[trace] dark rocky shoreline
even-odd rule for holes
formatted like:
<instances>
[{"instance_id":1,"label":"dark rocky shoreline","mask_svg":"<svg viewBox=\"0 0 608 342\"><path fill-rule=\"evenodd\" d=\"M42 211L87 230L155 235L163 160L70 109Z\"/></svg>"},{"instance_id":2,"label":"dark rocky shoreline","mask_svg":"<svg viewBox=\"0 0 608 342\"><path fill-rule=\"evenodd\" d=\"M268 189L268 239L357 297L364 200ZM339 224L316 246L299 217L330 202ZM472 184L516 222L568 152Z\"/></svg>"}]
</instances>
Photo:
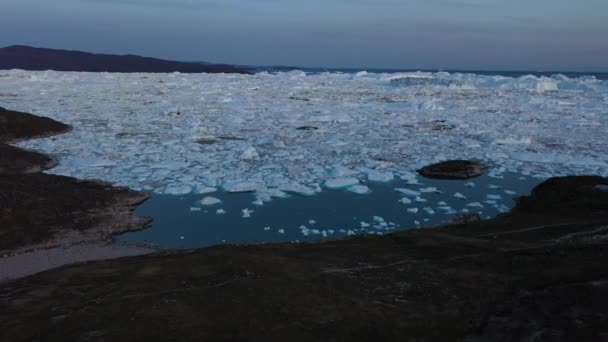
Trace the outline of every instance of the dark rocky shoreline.
<instances>
[{"instance_id":1,"label":"dark rocky shoreline","mask_svg":"<svg viewBox=\"0 0 608 342\"><path fill-rule=\"evenodd\" d=\"M147 218L135 218L131 213L135 207L147 198L146 194L135 192L125 188L113 187L106 183L94 181L84 181L73 178L41 173L41 171L55 166L57 162L54 158L33 151L29 151L7 144L28 138L36 138L67 132L71 127L50 119L0 108L0 255L20 253L37 249L71 245L76 243L110 240L113 234L131 230L142 229L151 220Z\"/></svg>"},{"instance_id":2,"label":"dark rocky shoreline","mask_svg":"<svg viewBox=\"0 0 608 342\"><path fill-rule=\"evenodd\" d=\"M169 252L64 267L0 285L0 341L122 341L145 340L206 341L348 341L352 340L429 341L608 341L608 191L602 190L608 179L597 177L563 177L551 179L536 187L530 196L521 198L511 213L486 221L470 222L421 230L403 231L384 236L363 236L345 240L319 243L224 246L185 252ZM82 188L93 187L96 193L111 202L120 194L131 194L127 189L97 188L87 182L69 179L74 185L68 189L70 196L87 192ZM84 227L92 222L65 214L78 203L69 201L51 208L59 220L76 222ZM51 203L36 202L36 188L17 185L11 193L23 192L35 207L28 207L23 213L36 213ZM28 175L0 175L4 179ZM8 219L4 211L0 220ZM31 174L36 177L51 175Z\"/></svg>"}]
</instances>

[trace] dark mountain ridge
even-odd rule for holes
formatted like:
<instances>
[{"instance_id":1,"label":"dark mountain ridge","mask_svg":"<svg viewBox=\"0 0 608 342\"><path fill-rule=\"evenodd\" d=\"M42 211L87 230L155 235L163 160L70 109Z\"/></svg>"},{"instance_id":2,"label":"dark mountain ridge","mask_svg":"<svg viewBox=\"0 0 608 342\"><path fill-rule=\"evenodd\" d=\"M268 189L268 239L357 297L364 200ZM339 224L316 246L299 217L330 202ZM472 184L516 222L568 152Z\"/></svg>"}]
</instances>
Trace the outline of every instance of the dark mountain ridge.
<instances>
[{"instance_id":1,"label":"dark mountain ridge","mask_svg":"<svg viewBox=\"0 0 608 342\"><path fill-rule=\"evenodd\" d=\"M134 55L122 55L100 54L79 51L61 50L15 45L0 49L0 69L46 70L67 71L102 72L119 72L130 73L135 72L158 73L178 72L185 73L234 73L249 74L253 71L240 67L221 64L195 63L172 61Z\"/></svg>"}]
</instances>

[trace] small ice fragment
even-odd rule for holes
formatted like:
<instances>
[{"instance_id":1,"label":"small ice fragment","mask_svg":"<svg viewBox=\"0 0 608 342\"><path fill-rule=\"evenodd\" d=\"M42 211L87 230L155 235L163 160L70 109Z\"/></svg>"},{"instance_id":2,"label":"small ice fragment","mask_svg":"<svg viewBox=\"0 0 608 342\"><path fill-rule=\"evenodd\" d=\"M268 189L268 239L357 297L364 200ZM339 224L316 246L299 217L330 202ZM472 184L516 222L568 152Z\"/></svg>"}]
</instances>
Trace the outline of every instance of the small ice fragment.
<instances>
[{"instance_id":1,"label":"small ice fragment","mask_svg":"<svg viewBox=\"0 0 608 342\"><path fill-rule=\"evenodd\" d=\"M251 192L255 191L263 186L257 183L246 181L242 181L244 182L227 182L222 185L223 189L228 192L238 193L239 192Z\"/></svg>"},{"instance_id":2,"label":"small ice fragment","mask_svg":"<svg viewBox=\"0 0 608 342\"><path fill-rule=\"evenodd\" d=\"M415 199L415 201L419 203L423 203L427 202L427 200L419 196L418 195Z\"/></svg>"},{"instance_id":3,"label":"small ice fragment","mask_svg":"<svg viewBox=\"0 0 608 342\"><path fill-rule=\"evenodd\" d=\"M438 205L441 206L446 206L449 204L445 203L447 202L442 201L438 202Z\"/></svg>"},{"instance_id":4,"label":"small ice fragment","mask_svg":"<svg viewBox=\"0 0 608 342\"><path fill-rule=\"evenodd\" d=\"M472 202L466 205L469 207L475 207L482 208L484 207L481 203L477 202Z\"/></svg>"},{"instance_id":5,"label":"small ice fragment","mask_svg":"<svg viewBox=\"0 0 608 342\"><path fill-rule=\"evenodd\" d=\"M320 234L320 230L316 229L311 229L313 230L310 230L313 235L318 235Z\"/></svg>"},{"instance_id":6,"label":"small ice fragment","mask_svg":"<svg viewBox=\"0 0 608 342\"><path fill-rule=\"evenodd\" d=\"M285 234L285 230L283 229L279 229L278 232L280 234Z\"/></svg>"},{"instance_id":7,"label":"small ice fragment","mask_svg":"<svg viewBox=\"0 0 608 342\"><path fill-rule=\"evenodd\" d=\"M348 237L349 236L355 235L355 232L352 230L348 230L347 233Z\"/></svg>"},{"instance_id":8,"label":"small ice fragment","mask_svg":"<svg viewBox=\"0 0 608 342\"><path fill-rule=\"evenodd\" d=\"M368 222L361 221L360 224L361 228L365 228L370 227L370 224L366 223Z\"/></svg>"},{"instance_id":9,"label":"small ice fragment","mask_svg":"<svg viewBox=\"0 0 608 342\"><path fill-rule=\"evenodd\" d=\"M454 195L454 197L461 199L464 199L462 200L467 199L465 198L467 197L462 194L458 192L457 191Z\"/></svg>"},{"instance_id":10,"label":"small ice fragment","mask_svg":"<svg viewBox=\"0 0 608 342\"><path fill-rule=\"evenodd\" d=\"M255 211L253 210L251 210L247 208L243 209L242 210L242 217L245 218L250 218L252 213Z\"/></svg>"},{"instance_id":11,"label":"small ice fragment","mask_svg":"<svg viewBox=\"0 0 608 342\"><path fill-rule=\"evenodd\" d=\"M371 170L367 172L367 177L369 181L376 182L389 182L393 180L394 176L392 172L388 172L373 170Z\"/></svg>"},{"instance_id":12,"label":"small ice fragment","mask_svg":"<svg viewBox=\"0 0 608 342\"><path fill-rule=\"evenodd\" d=\"M326 230L322 230L321 233L321 234L323 237L327 237L327 231Z\"/></svg>"},{"instance_id":13,"label":"small ice fragment","mask_svg":"<svg viewBox=\"0 0 608 342\"><path fill-rule=\"evenodd\" d=\"M222 215L226 214L226 211L222 209L217 209L216 212L217 215Z\"/></svg>"},{"instance_id":14,"label":"small ice fragment","mask_svg":"<svg viewBox=\"0 0 608 342\"><path fill-rule=\"evenodd\" d=\"M328 229L327 232L331 235L333 235L335 232L336 231L332 229Z\"/></svg>"},{"instance_id":15,"label":"small ice fragment","mask_svg":"<svg viewBox=\"0 0 608 342\"><path fill-rule=\"evenodd\" d=\"M264 205L264 201L260 199L258 199L252 202L253 205L262 206Z\"/></svg>"},{"instance_id":16,"label":"small ice fragment","mask_svg":"<svg viewBox=\"0 0 608 342\"><path fill-rule=\"evenodd\" d=\"M331 174L335 177L346 177L355 175L360 173L356 171L348 168L341 165L337 165L339 166L336 166L332 169Z\"/></svg>"},{"instance_id":17,"label":"small ice fragment","mask_svg":"<svg viewBox=\"0 0 608 342\"><path fill-rule=\"evenodd\" d=\"M358 194L367 194L371 192L369 188L370 187L368 187L364 185L354 185L347 188L348 191Z\"/></svg>"},{"instance_id":18,"label":"small ice fragment","mask_svg":"<svg viewBox=\"0 0 608 342\"><path fill-rule=\"evenodd\" d=\"M266 226L265 228L264 226L264 231L268 231L272 228L270 226Z\"/></svg>"},{"instance_id":19,"label":"small ice fragment","mask_svg":"<svg viewBox=\"0 0 608 342\"><path fill-rule=\"evenodd\" d=\"M312 225L316 224L316 221L311 219L311 220L308 221L309 224Z\"/></svg>"},{"instance_id":20,"label":"small ice fragment","mask_svg":"<svg viewBox=\"0 0 608 342\"><path fill-rule=\"evenodd\" d=\"M409 208L406 210L410 213L414 213L414 214L418 213L419 209L417 208Z\"/></svg>"},{"instance_id":21,"label":"small ice fragment","mask_svg":"<svg viewBox=\"0 0 608 342\"><path fill-rule=\"evenodd\" d=\"M469 187L470 188L475 187L475 183L473 182L468 182L464 184L465 187Z\"/></svg>"},{"instance_id":22,"label":"small ice fragment","mask_svg":"<svg viewBox=\"0 0 608 342\"><path fill-rule=\"evenodd\" d=\"M245 160L258 159L259 157L259 155L257 151L254 147L250 146L243 151L243 152L240 157L241 159Z\"/></svg>"},{"instance_id":23,"label":"small ice fragment","mask_svg":"<svg viewBox=\"0 0 608 342\"><path fill-rule=\"evenodd\" d=\"M211 187L204 187L200 188L197 188L195 192L195 193L200 194L205 194L212 193L217 191L217 188Z\"/></svg>"},{"instance_id":24,"label":"small ice fragment","mask_svg":"<svg viewBox=\"0 0 608 342\"><path fill-rule=\"evenodd\" d=\"M407 205L412 203L412 200L408 199L410 198L405 197L401 199L397 202L399 202L403 204Z\"/></svg>"},{"instance_id":25,"label":"small ice fragment","mask_svg":"<svg viewBox=\"0 0 608 342\"><path fill-rule=\"evenodd\" d=\"M216 205L221 203L223 202L219 199L214 197L204 197L200 202L202 205L207 206L211 206Z\"/></svg>"},{"instance_id":26,"label":"small ice fragment","mask_svg":"<svg viewBox=\"0 0 608 342\"><path fill-rule=\"evenodd\" d=\"M307 196L311 196L316 194L315 190L309 187L296 183L291 183L289 184L284 184L279 187L279 190L282 192L293 193L298 195Z\"/></svg>"},{"instance_id":27,"label":"small ice fragment","mask_svg":"<svg viewBox=\"0 0 608 342\"><path fill-rule=\"evenodd\" d=\"M500 200L503 198L499 195L494 195L490 194L486 196L488 199L493 200Z\"/></svg>"},{"instance_id":28,"label":"small ice fragment","mask_svg":"<svg viewBox=\"0 0 608 342\"><path fill-rule=\"evenodd\" d=\"M186 238L184 236L180 236L180 239L183 240Z\"/></svg>"},{"instance_id":29,"label":"small ice fragment","mask_svg":"<svg viewBox=\"0 0 608 342\"><path fill-rule=\"evenodd\" d=\"M349 187L354 185L359 184L359 180L356 178L349 177L351 178L338 178L327 180L325 183L325 187L329 188L330 189L336 189Z\"/></svg>"},{"instance_id":30,"label":"small ice fragment","mask_svg":"<svg viewBox=\"0 0 608 342\"><path fill-rule=\"evenodd\" d=\"M498 189L501 187L493 184L489 184L488 187L488 188L493 189Z\"/></svg>"},{"instance_id":31,"label":"small ice fragment","mask_svg":"<svg viewBox=\"0 0 608 342\"><path fill-rule=\"evenodd\" d=\"M495 200L485 200L484 203L490 204L493 205L494 205L498 202Z\"/></svg>"},{"instance_id":32,"label":"small ice fragment","mask_svg":"<svg viewBox=\"0 0 608 342\"><path fill-rule=\"evenodd\" d=\"M517 193L515 191L509 190L504 190L505 193L509 195L516 195Z\"/></svg>"},{"instance_id":33,"label":"small ice fragment","mask_svg":"<svg viewBox=\"0 0 608 342\"><path fill-rule=\"evenodd\" d=\"M190 207L190 211L201 211L202 209L198 207Z\"/></svg>"},{"instance_id":34,"label":"small ice fragment","mask_svg":"<svg viewBox=\"0 0 608 342\"><path fill-rule=\"evenodd\" d=\"M395 188L394 190L403 194L407 196L420 196L420 192L415 191L410 189L402 188Z\"/></svg>"},{"instance_id":35,"label":"small ice fragment","mask_svg":"<svg viewBox=\"0 0 608 342\"><path fill-rule=\"evenodd\" d=\"M309 229L304 225L300 225L299 228L300 230L304 230Z\"/></svg>"},{"instance_id":36,"label":"small ice fragment","mask_svg":"<svg viewBox=\"0 0 608 342\"><path fill-rule=\"evenodd\" d=\"M420 221L416 220L414 221L415 225L420 225L421 224Z\"/></svg>"},{"instance_id":37,"label":"small ice fragment","mask_svg":"<svg viewBox=\"0 0 608 342\"><path fill-rule=\"evenodd\" d=\"M428 188L423 188L419 189L419 192L422 193L440 193L440 191L435 187L426 187Z\"/></svg>"},{"instance_id":38,"label":"small ice fragment","mask_svg":"<svg viewBox=\"0 0 608 342\"><path fill-rule=\"evenodd\" d=\"M434 215L435 213L435 211L430 207L426 207L422 209L426 212L426 213L430 215Z\"/></svg>"},{"instance_id":39,"label":"small ice fragment","mask_svg":"<svg viewBox=\"0 0 608 342\"><path fill-rule=\"evenodd\" d=\"M385 220L381 217L377 216L373 216L373 220L376 222L384 222Z\"/></svg>"},{"instance_id":40,"label":"small ice fragment","mask_svg":"<svg viewBox=\"0 0 608 342\"><path fill-rule=\"evenodd\" d=\"M164 193L168 195L186 195L191 193L192 189L190 186L184 185L170 185L165 188Z\"/></svg>"}]
</instances>

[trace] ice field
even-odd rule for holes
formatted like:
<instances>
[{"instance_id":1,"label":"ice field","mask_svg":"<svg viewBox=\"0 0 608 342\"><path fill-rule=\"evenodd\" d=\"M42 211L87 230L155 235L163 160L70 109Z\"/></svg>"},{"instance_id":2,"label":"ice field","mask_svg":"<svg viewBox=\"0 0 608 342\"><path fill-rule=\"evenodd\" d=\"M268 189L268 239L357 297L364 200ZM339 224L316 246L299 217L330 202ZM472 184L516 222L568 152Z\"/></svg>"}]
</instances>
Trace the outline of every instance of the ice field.
<instances>
[{"instance_id":1,"label":"ice field","mask_svg":"<svg viewBox=\"0 0 608 342\"><path fill-rule=\"evenodd\" d=\"M417 227L444 222L462 213L478 213L484 218L509 210L516 195L526 194L535 183L551 176L587 174L608 176L608 82L590 76L571 79L561 75L550 77L523 76L518 78L444 73L330 73L308 74L301 72L247 75L189 74L135 74L32 72L14 70L0 72L0 102L4 107L53 118L73 126L71 133L23 142L18 145L57 156L61 164L48 172L88 179L99 179L157 194L143 208L141 214L155 216L153 228L124 236L125 241L144 241L159 245L195 247L225 242L300 240L337 237L363 233L382 233L404 227ZM435 182L418 177L414 170L432 162L458 158L482 160L491 168L475 189L474 182ZM293 195L318 198L314 202Z\"/></svg>"},{"instance_id":2,"label":"ice field","mask_svg":"<svg viewBox=\"0 0 608 342\"><path fill-rule=\"evenodd\" d=\"M507 170L541 178L554 175L589 174L608 176L608 82L589 77L571 79L561 76L537 78L531 75L517 78L440 73L351 74L331 73L308 75L302 72L248 75L174 74L135 74L32 72L14 70L0 72L0 101L5 107L51 117L74 126L73 132L54 137L23 142L21 146L59 156L60 165L49 172L89 179L99 179L159 194L207 193L219 188L229 192L255 191L258 200L265 201L291 193L312 195L326 188L352 187L353 192L365 193L367 188L357 185L364 181L387 181L394 178L411 179L415 169L431 162L459 158L483 160L491 166L491 174L498 177Z\"/></svg>"}]
</instances>

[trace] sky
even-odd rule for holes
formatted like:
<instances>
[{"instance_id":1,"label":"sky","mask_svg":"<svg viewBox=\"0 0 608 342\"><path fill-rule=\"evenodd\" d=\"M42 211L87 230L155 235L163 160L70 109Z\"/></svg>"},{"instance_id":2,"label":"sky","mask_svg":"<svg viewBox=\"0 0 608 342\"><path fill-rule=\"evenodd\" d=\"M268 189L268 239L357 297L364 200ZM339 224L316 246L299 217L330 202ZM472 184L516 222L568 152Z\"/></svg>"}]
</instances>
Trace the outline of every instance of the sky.
<instances>
[{"instance_id":1,"label":"sky","mask_svg":"<svg viewBox=\"0 0 608 342\"><path fill-rule=\"evenodd\" d=\"M246 65L279 65L315 67L490 70L563 71L608 71L608 0L286 0L0 0L0 46L21 45L122 54L134 54L175 60L219 62Z\"/></svg>"}]
</instances>

